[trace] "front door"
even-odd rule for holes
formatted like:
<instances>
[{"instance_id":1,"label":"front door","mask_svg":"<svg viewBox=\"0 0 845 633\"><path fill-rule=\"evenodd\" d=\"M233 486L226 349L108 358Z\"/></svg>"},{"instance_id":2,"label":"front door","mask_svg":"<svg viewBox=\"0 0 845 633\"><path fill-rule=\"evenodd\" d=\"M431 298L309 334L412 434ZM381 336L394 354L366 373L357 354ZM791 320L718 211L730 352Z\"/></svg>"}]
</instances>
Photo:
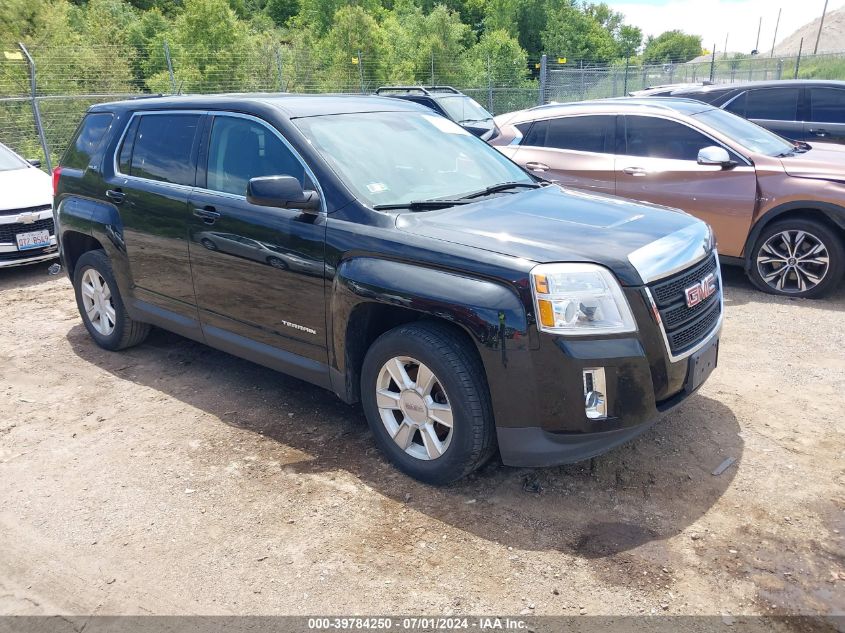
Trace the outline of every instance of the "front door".
<instances>
[{"instance_id":1,"label":"front door","mask_svg":"<svg viewBox=\"0 0 845 633\"><path fill-rule=\"evenodd\" d=\"M809 96L809 114L804 124L805 139L809 142L819 142L845 144L845 89L829 88L814 88L806 89Z\"/></svg>"},{"instance_id":2,"label":"front door","mask_svg":"<svg viewBox=\"0 0 845 633\"><path fill-rule=\"evenodd\" d=\"M187 236L188 218L188 198L195 181L197 152L200 123L204 115L199 113L148 112L134 116L118 150L115 174L108 165L105 181L108 188L105 194L118 210L123 226L123 236L129 260L136 298L197 322L197 313L189 259Z\"/></svg>"},{"instance_id":3,"label":"front door","mask_svg":"<svg viewBox=\"0 0 845 633\"><path fill-rule=\"evenodd\" d=\"M741 255L751 222L756 198L756 174L753 166L747 165L737 154L731 157L739 163L736 167L725 169L719 166L699 165L697 159L700 149L717 144L714 140L682 123L655 116L625 116L622 127L625 135L624 154L616 157L617 194L624 197L678 208L699 218L711 225L717 237L720 253L737 257Z\"/></svg>"},{"instance_id":4,"label":"front door","mask_svg":"<svg viewBox=\"0 0 845 633\"><path fill-rule=\"evenodd\" d=\"M209 342L223 348L255 342L322 363L326 363L326 336L324 290L324 258L325 214L312 214L296 210L257 206L248 202L245 197L248 180L258 176L293 175L308 188L315 188L300 159L275 129L253 117L224 114L213 116L201 151L198 185L189 198L190 254L198 305L204 333Z\"/></svg>"},{"instance_id":5,"label":"front door","mask_svg":"<svg viewBox=\"0 0 845 633\"><path fill-rule=\"evenodd\" d=\"M600 193L615 194L614 158L615 142L615 115L589 115L564 117L535 121L527 131L515 154L515 160L529 170L545 178L557 181L563 186Z\"/></svg>"}]
</instances>

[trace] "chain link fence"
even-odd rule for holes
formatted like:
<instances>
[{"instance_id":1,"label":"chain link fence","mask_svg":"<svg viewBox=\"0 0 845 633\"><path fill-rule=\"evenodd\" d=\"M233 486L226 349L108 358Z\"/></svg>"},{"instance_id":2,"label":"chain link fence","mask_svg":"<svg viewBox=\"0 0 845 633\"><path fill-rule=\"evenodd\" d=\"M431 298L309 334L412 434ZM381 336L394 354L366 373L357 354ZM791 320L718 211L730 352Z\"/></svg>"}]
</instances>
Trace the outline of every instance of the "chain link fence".
<instances>
[{"instance_id":1,"label":"chain link fence","mask_svg":"<svg viewBox=\"0 0 845 633\"><path fill-rule=\"evenodd\" d=\"M238 92L372 93L380 85L451 85L469 95L495 115L546 103L621 96L654 85L708 81L723 83L803 77L845 79L845 53L798 57L714 57L704 62L643 65L632 62L595 63L544 56L539 59L465 59L433 54L430 59L370 58L366 50L320 57L310 50L267 40L251 44L248 49L223 51L172 49L165 40L138 47L123 45L93 45L79 51L66 48L34 47L29 51L16 44L0 45L0 142L29 158L43 160L45 168L62 154L84 112L95 103L154 94Z\"/></svg>"}]
</instances>

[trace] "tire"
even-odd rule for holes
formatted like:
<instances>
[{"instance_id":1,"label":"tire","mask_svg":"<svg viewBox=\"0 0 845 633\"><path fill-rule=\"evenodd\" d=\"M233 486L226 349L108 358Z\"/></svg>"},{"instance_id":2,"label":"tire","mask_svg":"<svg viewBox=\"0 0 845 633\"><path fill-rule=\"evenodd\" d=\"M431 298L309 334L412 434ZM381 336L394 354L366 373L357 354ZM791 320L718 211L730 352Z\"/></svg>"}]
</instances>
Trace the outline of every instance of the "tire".
<instances>
[{"instance_id":1,"label":"tire","mask_svg":"<svg viewBox=\"0 0 845 633\"><path fill-rule=\"evenodd\" d=\"M444 485L460 479L483 465L496 452L495 429L489 393L483 367L474 350L461 335L445 325L421 322L397 327L378 338L369 349L363 363L361 379L362 406L376 442L381 450L398 469L410 476L428 484ZM402 364L404 375L413 381L412 388L401 389L393 378L397 371L396 364L391 364L392 372L387 369L388 360ZM421 374L427 367L433 379L427 381L428 373ZM451 416L451 427L441 424ZM416 385L417 379L429 386Z\"/></svg>"},{"instance_id":2,"label":"tire","mask_svg":"<svg viewBox=\"0 0 845 633\"><path fill-rule=\"evenodd\" d=\"M842 237L837 231L826 224L812 219L791 218L774 222L762 231L749 256L749 277L757 288L768 293L781 296L807 298L820 298L834 289L842 279L845 268L845 248ZM813 255L819 246L822 250Z\"/></svg>"},{"instance_id":3,"label":"tire","mask_svg":"<svg viewBox=\"0 0 845 633\"><path fill-rule=\"evenodd\" d=\"M148 324L136 321L129 317L119 292L108 256L101 249L84 253L79 259L74 270L73 284L78 308L84 324L90 335L100 347L113 351L124 349L141 343L148 335L150 328ZM113 311L111 318L107 314L105 322L100 318L93 322L86 305L91 306L93 301L94 307L90 313L98 315L104 314L99 309L106 301ZM91 284L102 283L106 291L99 298L100 303L85 289L95 287L93 294L97 294L96 287ZM108 294L107 300L102 298Z\"/></svg>"}]
</instances>

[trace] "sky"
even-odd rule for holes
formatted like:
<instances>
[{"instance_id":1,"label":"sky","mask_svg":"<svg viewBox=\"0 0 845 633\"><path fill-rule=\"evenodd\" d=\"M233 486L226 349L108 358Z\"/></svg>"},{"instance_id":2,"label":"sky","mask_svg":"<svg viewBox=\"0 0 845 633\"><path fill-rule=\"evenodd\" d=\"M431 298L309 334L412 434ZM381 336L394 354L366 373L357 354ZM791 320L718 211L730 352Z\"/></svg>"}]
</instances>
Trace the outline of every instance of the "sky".
<instances>
[{"instance_id":1,"label":"sky","mask_svg":"<svg viewBox=\"0 0 845 633\"><path fill-rule=\"evenodd\" d=\"M750 53L755 46L759 20L762 15L759 51L771 50L779 8L783 10L776 38L779 42L805 24L820 16L824 5L824 0L605 0L613 9L626 15L626 22L642 28L644 36L657 35L667 30L677 29L702 36L704 48L710 50L715 42L717 51L724 51L726 34L728 37L728 51ZM828 0L828 12L845 5L845 0Z\"/></svg>"}]
</instances>

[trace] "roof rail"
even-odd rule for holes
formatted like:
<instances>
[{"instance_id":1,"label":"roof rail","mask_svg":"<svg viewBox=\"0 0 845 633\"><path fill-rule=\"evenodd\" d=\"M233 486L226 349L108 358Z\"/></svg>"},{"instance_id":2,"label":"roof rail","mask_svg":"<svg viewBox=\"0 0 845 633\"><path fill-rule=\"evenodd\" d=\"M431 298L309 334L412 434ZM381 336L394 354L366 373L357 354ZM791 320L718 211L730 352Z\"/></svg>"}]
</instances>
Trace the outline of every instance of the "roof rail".
<instances>
[{"instance_id":1,"label":"roof rail","mask_svg":"<svg viewBox=\"0 0 845 633\"><path fill-rule=\"evenodd\" d=\"M379 95L380 94L390 92L395 92L416 93L426 95L430 95L433 93L440 93L444 92L452 94L463 94L459 91L451 86L408 86L398 85L396 86L381 86L375 90L375 94Z\"/></svg>"}]
</instances>

